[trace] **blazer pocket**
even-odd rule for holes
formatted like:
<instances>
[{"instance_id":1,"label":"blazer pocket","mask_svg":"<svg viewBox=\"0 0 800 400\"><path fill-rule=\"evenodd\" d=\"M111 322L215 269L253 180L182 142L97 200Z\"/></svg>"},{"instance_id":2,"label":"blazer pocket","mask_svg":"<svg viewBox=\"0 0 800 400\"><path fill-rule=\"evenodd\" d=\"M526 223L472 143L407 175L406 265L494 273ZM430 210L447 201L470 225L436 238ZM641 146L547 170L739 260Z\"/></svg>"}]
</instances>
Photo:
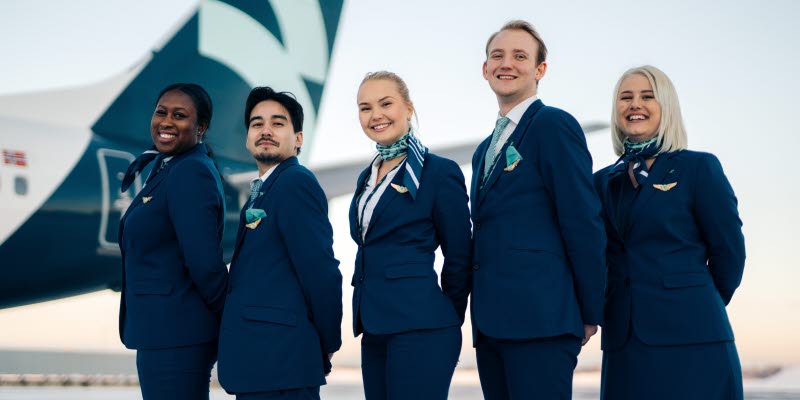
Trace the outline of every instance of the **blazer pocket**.
<instances>
[{"instance_id":1,"label":"blazer pocket","mask_svg":"<svg viewBox=\"0 0 800 400\"><path fill-rule=\"evenodd\" d=\"M389 266L385 268L385 279L395 279L415 277L428 277L436 273L433 270L432 265L428 263L417 262L415 263L409 263Z\"/></svg>"},{"instance_id":2,"label":"blazer pocket","mask_svg":"<svg viewBox=\"0 0 800 400\"><path fill-rule=\"evenodd\" d=\"M297 319L296 314L292 311L278 308L268 307L246 306L242 313L244 319L253 321L266 322L295 327L297 324Z\"/></svg>"},{"instance_id":3,"label":"blazer pocket","mask_svg":"<svg viewBox=\"0 0 800 400\"><path fill-rule=\"evenodd\" d=\"M127 284L128 288L132 293L140 295L168 295L171 293L172 285L169 281L150 280L144 281L133 281Z\"/></svg>"},{"instance_id":4,"label":"blazer pocket","mask_svg":"<svg viewBox=\"0 0 800 400\"><path fill-rule=\"evenodd\" d=\"M710 276L705 273L677 273L673 274L669 274L662 277L664 287L669 289L674 288L678 288L698 286L703 286L710 283Z\"/></svg>"}]
</instances>

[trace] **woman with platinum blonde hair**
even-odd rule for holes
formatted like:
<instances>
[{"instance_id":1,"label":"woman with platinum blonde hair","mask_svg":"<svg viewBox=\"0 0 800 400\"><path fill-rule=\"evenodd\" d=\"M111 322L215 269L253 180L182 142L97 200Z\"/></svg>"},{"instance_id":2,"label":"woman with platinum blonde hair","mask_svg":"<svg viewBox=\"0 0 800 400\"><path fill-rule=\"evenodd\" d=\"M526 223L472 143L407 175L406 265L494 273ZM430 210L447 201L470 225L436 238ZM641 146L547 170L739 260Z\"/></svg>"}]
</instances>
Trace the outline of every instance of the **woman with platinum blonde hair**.
<instances>
[{"instance_id":1,"label":"woman with platinum blonde hair","mask_svg":"<svg viewBox=\"0 0 800 400\"><path fill-rule=\"evenodd\" d=\"M602 334L603 361L601 398L610 400L641 399L726 400L743 398L741 369L732 331L725 308L741 281L745 260L745 249L736 198L718 159L712 154L687 150L687 141L676 90L668 77L656 67L644 66L627 70L619 80L614 91L612 114L612 143L619 158L614 164L595 173L595 186L601 197L608 241L606 250L608 277Z\"/></svg>"}]
</instances>

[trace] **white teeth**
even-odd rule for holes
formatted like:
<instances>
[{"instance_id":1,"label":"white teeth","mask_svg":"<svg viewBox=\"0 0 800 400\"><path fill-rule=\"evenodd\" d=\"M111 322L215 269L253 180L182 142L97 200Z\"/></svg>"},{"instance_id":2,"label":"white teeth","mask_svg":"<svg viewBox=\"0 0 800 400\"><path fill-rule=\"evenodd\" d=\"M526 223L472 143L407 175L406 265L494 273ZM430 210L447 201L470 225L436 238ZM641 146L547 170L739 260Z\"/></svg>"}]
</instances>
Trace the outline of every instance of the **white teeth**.
<instances>
[{"instance_id":1,"label":"white teeth","mask_svg":"<svg viewBox=\"0 0 800 400\"><path fill-rule=\"evenodd\" d=\"M175 137L178 135L163 133L159 133L159 137L163 139L170 139Z\"/></svg>"},{"instance_id":2,"label":"white teeth","mask_svg":"<svg viewBox=\"0 0 800 400\"><path fill-rule=\"evenodd\" d=\"M632 115L627 119L632 120L645 120L646 118L645 116L641 115Z\"/></svg>"},{"instance_id":3,"label":"white teeth","mask_svg":"<svg viewBox=\"0 0 800 400\"><path fill-rule=\"evenodd\" d=\"M377 125L372 128L375 130L380 130L385 128L389 126L389 124L380 124L382 125Z\"/></svg>"},{"instance_id":4,"label":"white teeth","mask_svg":"<svg viewBox=\"0 0 800 400\"><path fill-rule=\"evenodd\" d=\"M502 76L498 76L498 79L505 80L510 80L515 78L512 76L500 75Z\"/></svg>"}]
</instances>

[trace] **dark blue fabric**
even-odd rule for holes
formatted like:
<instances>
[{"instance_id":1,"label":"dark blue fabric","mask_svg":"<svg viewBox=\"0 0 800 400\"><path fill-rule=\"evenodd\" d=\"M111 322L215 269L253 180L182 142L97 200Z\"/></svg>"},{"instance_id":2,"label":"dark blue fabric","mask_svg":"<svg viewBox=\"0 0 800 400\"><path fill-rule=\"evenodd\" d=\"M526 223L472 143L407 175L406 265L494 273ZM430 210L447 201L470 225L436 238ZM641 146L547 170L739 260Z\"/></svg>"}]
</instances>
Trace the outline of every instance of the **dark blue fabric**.
<instances>
[{"instance_id":1,"label":"dark blue fabric","mask_svg":"<svg viewBox=\"0 0 800 400\"><path fill-rule=\"evenodd\" d=\"M259 392L312 387L325 384L324 373L332 368L327 356L341 347L342 292L342 277L332 250L333 234L328 217L328 204L323 191L313 174L293 157L280 163L261 187L262 194L252 207L266 211L266 215L255 229L249 229L241 220L230 270L229 292L223 316L218 367L220 382L225 390L232 393Z\"/></svg>"},{"instance_id":2,"label":"dark blue fabric","mask_svg":"<svg viewBox=\"0 0 800 400\"><path fill-rule=\"evenodd\" d=\"M561 110L546 106L538 99L527 110L502 149L499 158L482 189L480 177L490 138L485 139L474 154L471 199L473 228L473 289L471 305L473 327L494 338L529 339L571 334L577 337L584 337L584 324L597 325L601 323L604 285L605 239L598 197L592 185L592 162L581 127L572 116ZM512 144L523 158L515 167L507 171L505 152Z\"/></svg>"},{"instance_id":3,"label":"dark blue fabric","mask_svg":"<svg viewBox=\"0 0 800 400\"><path fill-rule=\"evenodd\" d=\"M141 349L137 351L136 361L141 391L144 400L172 400L179 399L192 400L209 399L209 387L212 368L217 358L217 341L195 345L181 347L158 349Z\"/></svg>"},{"instance_id":4,"label":"dark blue fabric","mask_svg":"<svg viewBox=\"0 0 800 400\"><path fill-rule=\"evenodd\" d=\"M487 337L478 332L476 340L476 352L481 386L485 400L525 400L530 399L567 400L571 399L573 373L581 347L581 339L570 334L555 337L525 340L499 339Z\"/></svg>"},{"instance_id":5,"label":"dark blue fabric","mask_svg":"<svg viewBox=\"0 0 800 400\"><path fill-rule=\"evenodd\" d=\"M450 384L461 348L462 338L459 326L427 330L418 330L401 333L375 336L365 331L361 343L362 374L366 400L408 399L443 400L447 399Z\"/></svg>"},{"instance_id":6,"label":"dark blue fabric","mask_svg":"<svg viewBox=\"0 0 800 400\"><path fill-rule=\"evenodd\" d=\"M320 400L320 386L315 387L272 391L248 393L240 393L236 394L236 400Z\"/></svg>"},{"instance_id":7,"label":"dark blue fabric","mask_svg":"<svg viewBox=\"0 0 800 400\"><path fill-rule=\"evenodd\" d=\"M356 337L363 329L377 335L461 325L465 315L470 286L470 229L468 205L464 176L456 163L429 153L426 158L421 174L421 184L415 200L407 193L400 193L390 185L378 200L363 242L358 227L357 200L372 166L364 170L359 177L349 213L351 236L358 246L352 283L355 288L353 296L353 329ZM441 246L444 257L440 290L433 266L435 250ZM393 178L393 184L402 184L406 170L402 167Z\"/></svg>"},{"instance_id":8,"label":"dark blue fabric","mask_svg":"<svg viewBox=\"0 0 800 400\"><path fill-rule=\"evenodd\" d=\"M220 320L219 315L224 305L228 274L222 255L221 241L224 225L225 205L220 177L203 144L199 144L190 150L173 158L136 196L120 222L120 245L123 267L123 279L119 321L120 336L126 347L134 349L151 349L183 346L217 340Z\"/></svg>"},{"instance_id":9,"label":"dark blue fabric","mask_svg":"<svg viewBox=\"0 0 800 400\"><path fill-rule=\"evenodd\" d=\"M632 331L628 340L620 350L603 352L601 400L638 400L642 399L655 400L743 400L743 388L741 368L736 347L733 341L671 346L651 346L642 342Z\"/></svg>"},{"instance_id":10,"label":"dark blue fabric","mask_svg":"<svg viewBox=\"0 0 800 400\"><path fill-rule=\"evenodd\" d=\"M155 145L141 154L129 165L121 184L121 192L126 192L136 178L146 166L161 154L156 149Z\"/></svg>"},{"instance_id":11,"label":"dark blue fabric","mask_svg":"<svg viewBox=\"0 0 800 400\"><path fill-rule=\"evenodd\" d=\"M659 155L651 169L649 178L629 210L629 228L622 234L618 226L615 205L609 186L607 168L595 173L595 184L602 197L608 242L607 253L608 275L602 344L603 350L618 350L623 346L632 326L643 343L650 345L683 345L734 340L725 308L741 281L745 259L744 239L737 209L737 200L717 158L710 154L685 150ZM664 185L673 184L670 190L663 190Z\"/></svg>"}]
</instances>

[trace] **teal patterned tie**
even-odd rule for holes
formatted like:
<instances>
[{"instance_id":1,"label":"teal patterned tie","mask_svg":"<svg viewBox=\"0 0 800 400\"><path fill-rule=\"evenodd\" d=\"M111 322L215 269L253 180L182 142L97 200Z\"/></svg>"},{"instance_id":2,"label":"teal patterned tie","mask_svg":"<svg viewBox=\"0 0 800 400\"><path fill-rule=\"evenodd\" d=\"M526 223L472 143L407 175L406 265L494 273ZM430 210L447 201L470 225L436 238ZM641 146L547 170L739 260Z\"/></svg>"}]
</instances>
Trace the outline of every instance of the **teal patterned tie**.
<instances>
[{"instance_id":1,"label":"teal patterned tie","mask_svg":"<svg viewBox=\"0 0 800 400\"><path fill-rule=\"evenodd\" d=\"M259 179L255 181L254 181L252 185L250 197L249 206L248 208L251 209L253 206L256 199L259 195L259 191L263 184L263 180Z\"/></svg>"},{"instance_id":2,"label":"teal patterned tie","mask_svg":"<svg viewBox=\"0 0 800 400\"><path fill-rule=\"evenodd\" d=\"M484 182L488 177L490 172L496 159L495 154L497 144L501 135L503 131L511 121L508 117L502 117L497 120L495 128L493 132L491 141L489 147L486 152L485 156L485 160L483 178Z\"/></svg>"}]
</instances>

